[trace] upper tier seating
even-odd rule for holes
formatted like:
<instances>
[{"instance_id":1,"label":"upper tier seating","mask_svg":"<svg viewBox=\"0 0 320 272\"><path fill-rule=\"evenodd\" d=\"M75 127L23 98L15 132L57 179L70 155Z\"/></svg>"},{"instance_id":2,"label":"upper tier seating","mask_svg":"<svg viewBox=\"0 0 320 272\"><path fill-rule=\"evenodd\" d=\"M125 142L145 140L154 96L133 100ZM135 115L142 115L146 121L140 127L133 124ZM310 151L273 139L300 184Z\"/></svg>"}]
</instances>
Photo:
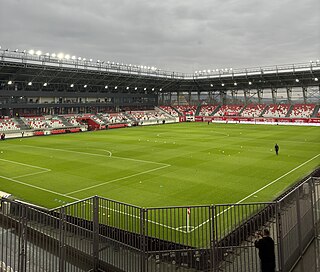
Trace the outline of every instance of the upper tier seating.
<instances>
[{"instance_id":1,"label":"upper tier seating","mask_svg":"<svg viewBox=\"0 0 320 272\"><path fill-rule=\"evenodd\" d=\"M293 118L310 118L312 115L315 108L315 104L295 104L290 114L290 117Z\"/></svg>"},{"instance_id":2,"label":"upper tier seating","mask_svg":"<svg viewBox=\"0 0 320 272\"><path fill-rule=\"evenodd\" d=\"M179 115L178 112L171 107L169 106L160 106L159 108L166 112L172 116L177 117Z\"/></svg>"},{"instance_id":3,"label":"upper tier seating","mask_svg":"<svg viewBox=\"0 0 320 272\"><path fill-rule=\"evenodd\" d=\"M17 124L16 124L14 120L10 118L5 118L7 119L0 119L0 131L2 132L9 131L20 130L20 126Z\"/></svg>"},{"instance_id":4,"label":"upper tier seating","mask_svg":"<svg viewBox=\"0 0 320 272\"><path fill-rule=\"evenodd\" d=\"M241 116L246 117L259 117L265 108L267 106L264 104L250 104L246 106L246 107L241 114Z\"/></svg>"},{"instance_id":5,"label":"upper tier seating","mask_svg":"<svg viewBox=\"0 0 320 272\"><path fill-rule=\"evenodd\" d=\"M199 113L199 116L210 116L217 107L217 105L202 105Z\"/></svg>"},{"instance_id":6,"label":"upper tier seating","mask_svg":"<svg viewBox=\"0 0 320 272\"><path fill-rule=\"evenodd\" d=\"M290 109L290 105L288 104L271 104L267 109L263 115L265 117L286 117L287 114L289 109Z\"/></svg>"},{"instance_id":7,"label":"upper tier seating","mask_svg":"<svg viewBox=\"0 0 320 272\"><path fill-rule=\"evenodd\" d=\"M176 109L183 115L195 115L195 114L197 107L198 106L179 105L181 106L175 106Z\"/></svg>"},{"instance_id":8,"label":"upper tier seating","mask_svg":"<svg viewBox=\"0 0 320 272\"><path fill-rule=\"evenodd\" d=\"M243 107L242 105L222 105L220 109L213 115L216 116L238 116L239 114L239 113Z\"/></svg>"}]
</instances>

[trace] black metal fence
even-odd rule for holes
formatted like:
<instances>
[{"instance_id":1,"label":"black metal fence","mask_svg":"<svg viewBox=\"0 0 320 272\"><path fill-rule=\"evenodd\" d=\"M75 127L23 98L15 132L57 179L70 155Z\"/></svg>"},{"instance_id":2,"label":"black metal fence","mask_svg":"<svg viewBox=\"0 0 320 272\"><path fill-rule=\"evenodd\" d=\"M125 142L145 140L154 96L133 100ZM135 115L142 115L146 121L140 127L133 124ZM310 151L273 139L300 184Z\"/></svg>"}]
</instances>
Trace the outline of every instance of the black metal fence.
<instances>
[{"instance_id":1,"label":"black metal fence","mask_svg":"<svg viewBox=\"0 0 320 272\"><path fill-rule=\"evenodd\" d=\"M229 204L183 207L143 208L99 197L88 198L50 211L19 202L1 198L0 217L0 271L40 271L99 271L158 272L179 271L183 272L208 271L224 271L228 272L243 271L248 272L259 271L259 261L258 252L254 245L254 233L268 227L275 242L276 266L278 271L289 271L318 233L320 220L320 178L310 177L275 201L266 203Z\"/></svg>"}]
</instances>

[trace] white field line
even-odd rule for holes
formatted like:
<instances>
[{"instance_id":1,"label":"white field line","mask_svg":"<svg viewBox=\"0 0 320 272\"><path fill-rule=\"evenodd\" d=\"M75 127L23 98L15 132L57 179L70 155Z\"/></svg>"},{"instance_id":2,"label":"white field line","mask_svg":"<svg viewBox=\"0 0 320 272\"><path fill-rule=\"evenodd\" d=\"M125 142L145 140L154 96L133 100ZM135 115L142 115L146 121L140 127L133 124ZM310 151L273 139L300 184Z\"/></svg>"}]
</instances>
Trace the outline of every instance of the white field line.
<instances>
[{"instance_id":1,"label":"white field line","mask_svg":"<svg viewBox=\"0 0 320 272\"><path fill-rule=\"evenodd\" d=\"M58 195L72 199L76 200L80 200L76 198L75 197L67 196L64 194L59 193L51 190L36 186L36 185L29 184L15 179L3 176L0 175L0 179L1 178L17 183L30 187L47 192Z\"/></svg>"},{"instance_id":2,"label":"white field line","mask_svg":"<svg viewBox=\"0 0 320 272\"><path fill-rule=\"evenodd\" d=\"M26 164L14 161L4 159L0 159L2 161L8 162L16 164L25 166L29 167L43 170L47 171L51 171L51 169L45 168L44 168L37 166L29 164Z\"/></svg>"},{"instance_id":3,"label":"white field line","mask_svg":"<svg viewBox=\"0 0 320 272\"><path fill-rule=\"evenodd\" d=\"M64 149L52 148L35 146L27 145L18 145L20 146L24 146L32 148L36 148L50 150L65 152L73 153L77 154L81 154L95 156L103 157L105 158L107 156L100 154L86 152L76 151ZM172 166L169 164L162 163L151 161L141 160L137 159L127 158L123 157L113 156L111 152L107 150L101 149L100 150L106 151L111 153L111 155L107 157L118 159L133 161L146 163L162 165L168 166ZM96 150L98 149L94 149L92 150Z\"/></svg>"},{"instance_id":4,"label":"white field line","mask_svg":"<svg viewBox=\"0 0 320 272\"><path fill-rule=\"evenodd\" d=\"M313 157L305 162L299 165L293 169L267 184L249 195L242 199L237 202L236 204L239 204L243 202L249 198L263 190L268 187L275 183L284 177L288 175L296 170L300 168L311 161L320 156L320 154L317 154L317 155ZM211 218L210 218L205 221L197 226L191 231L193 231L201 227L209 222L210 222ZM215 218L219 216L229 210L235 206L233 205L222 211L213 217Z\"/></svg>"},{"instance_id":5,"label":"white field line","mask_svg":"<svg viewBox=\"0 0 320 272\"><path fill-rule=\"evenodd\" d=\"M103 185L111 183L122 180L137 176L141 175L155 171L165 168L169 167L171 165L165 165L160 167L159 167L145 171L134 174L127 176L123 177L108 181L104 182L88 187L74 191L70 192L64 195L66 195L66 196L77 193L83 191L98 187L103 186Z\"/></svg>"},{"instance_id":6,"label":"white field line","mask_svg":"<svg viewBox=\"0 0 320 272\"><path fill-rule=\"evenodd\" d=\"M49 172L52 170L45 170L47 171L43 171L27 174L21 175L13 177L12 176L13 179L25 177L30 176L36 175Z\"/></svg>"}]
</instances>

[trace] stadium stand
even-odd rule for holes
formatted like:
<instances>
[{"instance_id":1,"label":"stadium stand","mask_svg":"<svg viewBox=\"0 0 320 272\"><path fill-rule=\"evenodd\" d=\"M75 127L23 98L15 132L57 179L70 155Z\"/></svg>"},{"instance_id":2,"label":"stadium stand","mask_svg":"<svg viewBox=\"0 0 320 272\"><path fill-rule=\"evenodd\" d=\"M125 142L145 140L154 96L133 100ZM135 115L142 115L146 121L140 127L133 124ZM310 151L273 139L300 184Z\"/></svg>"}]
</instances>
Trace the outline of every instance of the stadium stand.
<instances>
[{"instance_id":1,"label":"stadium stand","mask_svg":"<svg viewBox=\"0 0 320 272\"><path fill-rule=\"evenodd\" d=\"M32 129L40 129L49 128L49 126L46 121L44 116L40 116L42 117L21 117L22 120Z\"/></svg>"},{"instance_id":2,"label":"stadium stand","mask_svg":"<svg viewBox=\"0 0 320 272\"><path fill-rule=\"evenodd\" d=\"M217 109L218 105L202 105L199 113L199 116L208 116L212 115L213 112Z\"/></svg>"},{"instance_id":3,"label":"stadium stand","mask_svg":"<svg viewBox=\"0 0 320 272\"><path fill-rule=\"evenodd\" d=\"M101 119L99 120L101 120L105 122L105 124L114 124L127 123L129 120L125 113L100 113L96 115Z\"/></svg>"},{"instance_id":4,"label":"stadium stand","mask_svg":"<svg viewBox=\"0 0 320 272\"><path fill-rule=\"evenodd\" d=\"M298 117L304 118L308 118L312 117L313 111L314 113L315 105L316 104L297 104L295 105L294 105L292 110L290 113L289 117L294 118L300 118Z\"/></svg>"},{"instance_id":5,"label":"stadium stand","mask_svg":"<svg viewBox=\"0 0 320 272\"><path fill-rule=\"evenodd\" d=\"M242 105L224 105L213 115L216 116L238 116L240 112L243 107Z\"/></svg>"},{"instance_id":6,"label":"stadium stand","mask_svg":"<svg viewBox=\"0 0 320 272\"><path fill-rule=\"evenodd\" d=\"M261 116L261 115L263 111L266 107L266 105L264 104L250 104L248 105L247 105L243 111L242 110L241 116L246 117L257 117Z\"/></svg>"},{"instance_id":7,"label":"stadium stand","mask_svg":"<svg viewBox=\"0 0 320 272\"><path fill-rule=\"evenodd\" d=\"M290 105L288 104L272 104L268 106L268 107L263 115L265 117L286 117L287 114L290 108Z\"/></svg>"},{"instance_id":8,"label":"stadium stand","mask_svg":"<svg viewBox=\"0 0 320 272\"><path fill-rule=\"evenodd\" d=\"M134 120L141 121L161 120L163 120L169 117L165 114L154 110L155 111L133 111L127 112Z\"/></svg>"},{"instance_id":9,"label":"stadium stand","mask_svg":"<svg viewBox=\"0 0 320 272\"><path fill-rule=\"evenodd\" d=\"M195 115L195 114L197 107L197 106L182 105L180 106L175 106L175 109L180 113L182 114L180 115Z\"/></svg>"},{"instance_id":10,"label":"stadium stand","mask_svg":"<svg viewBox=\"0 0 320 272\"><path fill-rule=\"evenodd\" d=\"M171 107L169 106L160 106L159 108L169 114L174 117L178 117L179 115L177 111Z\"/></svg>"},{"instance_id":11,"label":"stadium stand","mask_svg":"<svg viewBox=\"0 0 320 272\"><path fill-rule=\"evenodd\" d=\"M0 119L0 131L4 132L5 131L11 131L20 130L20 126L17 124L16 123L13 118L6 118L4 119Z\"/></svg>"}]
</instances>

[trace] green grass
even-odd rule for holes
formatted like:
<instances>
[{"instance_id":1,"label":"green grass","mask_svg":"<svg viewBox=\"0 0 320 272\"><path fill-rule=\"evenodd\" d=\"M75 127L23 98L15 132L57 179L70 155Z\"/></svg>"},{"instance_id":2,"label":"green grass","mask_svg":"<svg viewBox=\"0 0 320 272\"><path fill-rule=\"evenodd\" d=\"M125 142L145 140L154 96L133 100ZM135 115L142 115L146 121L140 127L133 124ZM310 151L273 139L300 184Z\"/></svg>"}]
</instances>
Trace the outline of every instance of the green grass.
<instances>
[{"instance_id":1,"label":"green grass","mask_svg":"<svg viewBox=\"0 0 320 272\"><path fill-rule=\"evenodd\" d=\"M293 183L320 165L320 140L318 127L271 126L254 125L191 123L178 124L132 128L64 135L48 136L8 140L0 142L0 190L11 193L20 199L49 208L54 208L73 201L96 195L144 207L188 205L246 202L271 201ZM280 147L279 156L276 156L273 149L276 142ZM244 200L248 196L274 181L271 185Z\"/></svg>"}]
</instances>

